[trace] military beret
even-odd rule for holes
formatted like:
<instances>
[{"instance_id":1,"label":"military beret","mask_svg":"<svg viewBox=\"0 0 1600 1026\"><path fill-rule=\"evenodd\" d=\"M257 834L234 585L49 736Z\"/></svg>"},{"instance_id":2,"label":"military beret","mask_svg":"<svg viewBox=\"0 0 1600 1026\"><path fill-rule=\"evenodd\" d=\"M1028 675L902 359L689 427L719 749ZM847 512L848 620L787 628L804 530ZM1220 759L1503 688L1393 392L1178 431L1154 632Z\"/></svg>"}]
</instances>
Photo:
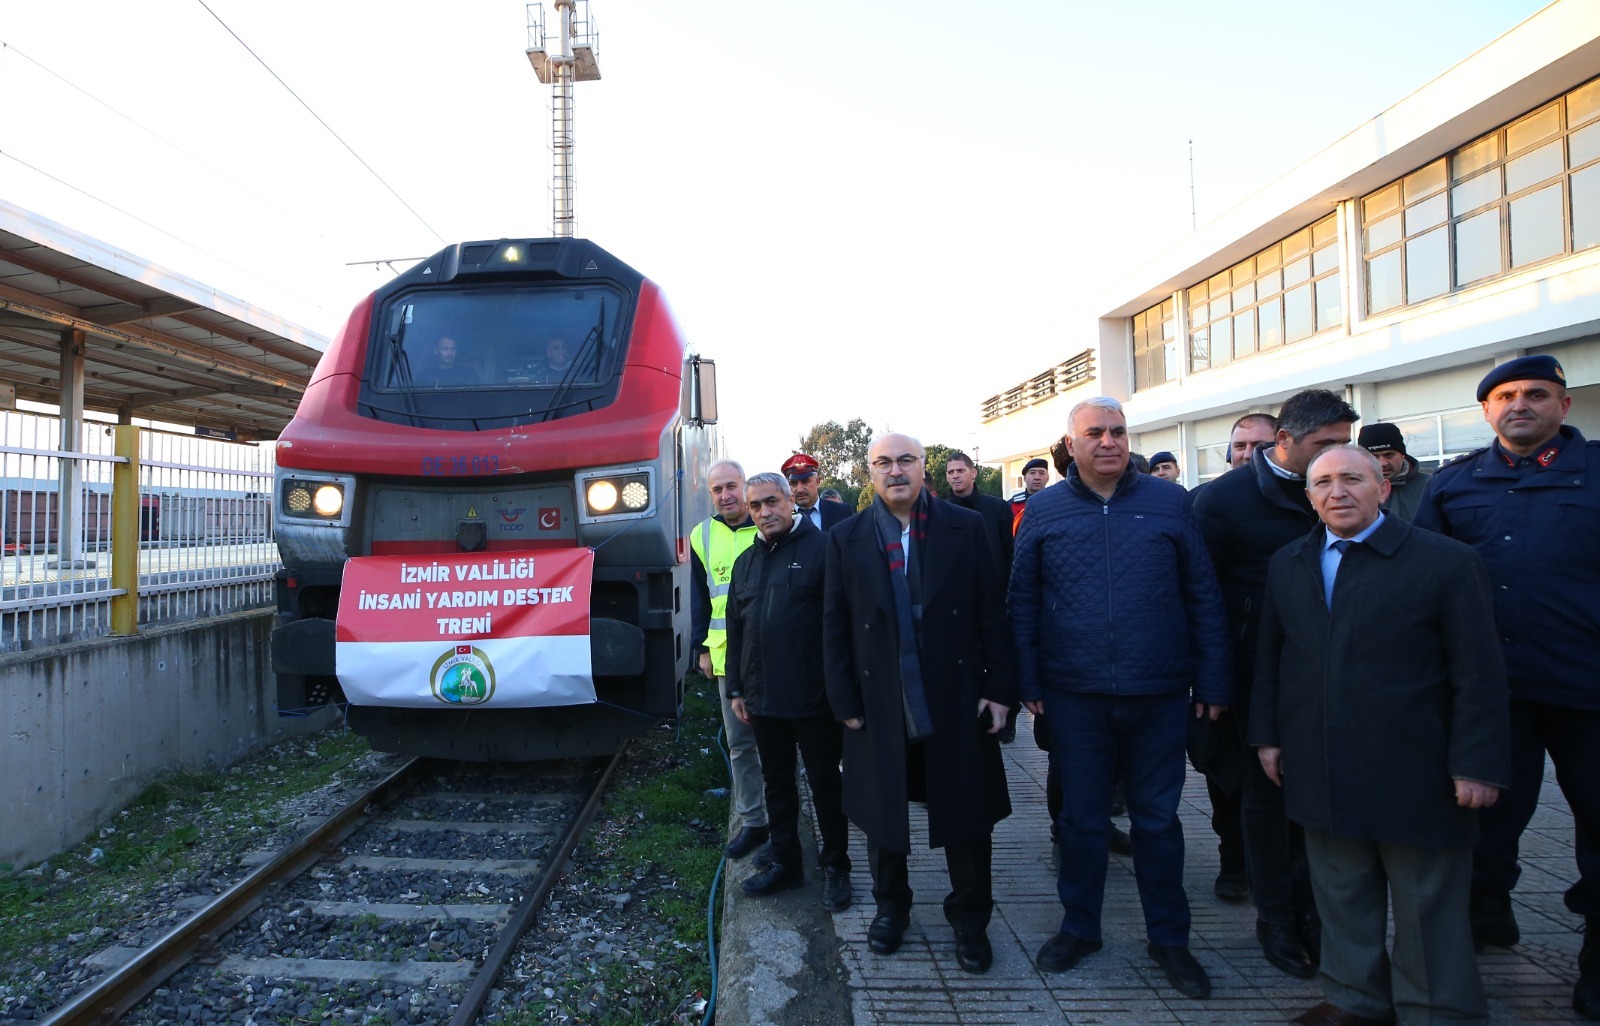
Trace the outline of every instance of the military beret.
<instances>
[{"instance_id":1,"label":"military beret","mask_svg":"<svg viewBox=\"0 0 1600 1026\"><path fill-rule=\"evenodd\" d=\"M1480 382L1476 394L1479 402L1486 401L1490 392L1496 387L1507 382L1523 380L1540 380L1553 382L1565 387L1566 380L1562 366L1554 357L1546 355L1531 355L1510 360L1495 367Z\"/></svg>"},{"instance_id":2,"label":"military beret","mask_svg":"<svg viewBox=\"0 0 1600 1026\"><path fill-rule=\"evenodd\" d=\"M1022 473L1025 474L1034 469L1041 469L1048 470L1049 464L1045 459L1036 457L1028 461L1022 469Z\"/></svg>"},{"instance_id":3,"label":"military beret","mask_svg":"<svg viewBox=\"0 0 1600 1026\"><path fill-rule=\"evenodd\" d=\"M1174 454L1169 451L1159 451L1149 458L1148 462L1151 468L1158 466L1164 463L1171 463L1176 464L1177 460Z\"/></svg>"}]
</instances>

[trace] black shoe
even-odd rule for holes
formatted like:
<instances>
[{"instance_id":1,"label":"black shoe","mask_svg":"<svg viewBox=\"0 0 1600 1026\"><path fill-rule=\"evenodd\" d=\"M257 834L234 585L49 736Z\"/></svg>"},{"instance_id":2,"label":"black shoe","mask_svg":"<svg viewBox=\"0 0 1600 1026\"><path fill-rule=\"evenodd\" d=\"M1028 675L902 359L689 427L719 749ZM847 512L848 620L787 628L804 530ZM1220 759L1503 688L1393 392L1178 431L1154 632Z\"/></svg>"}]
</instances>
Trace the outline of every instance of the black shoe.
<instances>
[{"instance_id":1,"label":"black shoe","mask_svg":"<svg viewBox=\"0 0 1600 1026\"><path fill-rule=\"evenodd\" d=\"M1258 919L1256 926L1256 934L1266 960L1272 965L1289 974L1300 978L1309 979L1316 975L1316 966L1305 949L1294 927L1284 924L1269 923Z\"/></svg>"},{"instance_id":2,"label":"black shoe","mask_svg":"<svg viewBox=\"0 0 1600 1026\"><path fill-rule=\"evenodd\" d=\"M1514 914L1509 894L1479 894L1472 895L1469 914L1473 943L1478 954L1490 946L1509 948L1520 942L1520 933Z\"/></svg>"},{"instance_id":3,"label":"black shoe","mask_svg":"<svg viewBox=\"0 0 1600 1026\"><path fill-rule=\"evenodd\" d=\"M1129 857L1133 855L1133 846L1129 833L1112 824L1109 842L1109 849L1112 853L1120 856Z\"/></svg>"},{"instance_id":4,"label":"black shoe","mask_svg":"<svg viewBox=\"0 0 1600 1026\"><path fill-rule=\"evenodd\" d=\"M1165 946L1152 943L1147 946L1148 953L1162 969L1173 987L1181 994L1192 999L1207 999L1211 993L1211 982L1206 972L1186 946Z\"/></svg>"},{"instance_id":5,"label":"black shoe","mask_svg":"<svg viewBox=\"0 0 1600 1026\"><path fill-rule=\"evenodd\" d=\"M775 859L775 853L770 839L756 850L751 857L751 864L758 868L765 868L773 863Z\"/></svg>"},{"instance_id":6,"label":"black shoe","mask_svg":"<svg viewBox=\"0 0 1600 1026\"><path fill-rule=\"evenodd\" d=\"M764 826L746 826L735 835L726 847L726 856L730 859L741 859L764 844L769 838L768 828Z\"/></svg>"},{"instance_id":7,"label":"black shoe","mask_svg":"<svg viewBox=\"0 0 1600 1026\"><path fill-rule=\"evenodd\" d=\"M869 947L873 952L883 955L893 954L901 946L906 928L909 922L909 916L898 912L880 910L870 926L867 934Z\"/></svg>"},{"instance_id":8,"label":"black shoe","mask_svg":"<svg viewBox=\"0 0 1600 1026\"><path fill-rule=\"evenodd\" d=\"M803 869L792 869L773 861L766 867L743 881L740 889L747 895L760 896L800 887L805 884L805 873Z\"/></svg>"},{"instance_id":9,"label":"black shoe","mask_svg":"<svg viewBox=\"0 0 1600 1026\"><path fill-rule=\"evenodd\" d=\"M1579 977L1573 993L1572 1007L1581 1018L1591 1021L1600 1021L1600 918L1587 918L1585 929L1585 940L1578 957Z\"/></svg>"},{"instance_id":10,"label":"black shoe","mask_svg":"<svg viewBox=\"0 0 1600 1026\"><path fill-rule=\"evenodd\" d=\"M1232 903L1244 901L1249 897L1248 881L1246 875L1242 872L1234 872L1224 871L1218 874L1214 883L1214 894L1218 899Z\"/></svg>"},{"instance_id":11,"label":"black shoe","mask_svg":"<svg viewBox=\"0 0 1600 1026\"><path fill-rule=\"evenodd\" d=\"M853 901L853 891L850 881L848 868L829 866L824 869L823 907L830 913L840 912L849 908Z\"/></svg>"},{"instance_id":12,"label":"black shoe","mask_svg":"<svg viewBox=\"0 0 1600 1026\"><path fill-rule=\"evenodd\" d=\"M984 931L979 931L968 934L957 933L956 944L956 955L958 963L963 970L976 973L986 972L990 967L993 959L992 947Z\"/></svg>"},{"instance_id":13,"label":"black shoe","mask_svg":"<svg viewBox=\"0 0 1600 1026\"><path fill-rule=\"evenodd\" d=\"M1298 935L1310 961L1315 967L1320 965L1322 948L1321 944L1322 928L1320 917L1316 911L1297 913L1297 925Z\"/></svg>"},{"instance_id":14,"label":"black shoe","mask_svg":"<svg viewBox=\"0 0 1600 1026\"><path fill-rule=\"evenodd\" d=\"M1036 966L1043 971L1056 972L1066 971L1076 966L1083 957L1101 950L1102 941L1088 941L1064 932L1058 932L1039 949L1035 959Z\"/></svg>"}]
</instances>

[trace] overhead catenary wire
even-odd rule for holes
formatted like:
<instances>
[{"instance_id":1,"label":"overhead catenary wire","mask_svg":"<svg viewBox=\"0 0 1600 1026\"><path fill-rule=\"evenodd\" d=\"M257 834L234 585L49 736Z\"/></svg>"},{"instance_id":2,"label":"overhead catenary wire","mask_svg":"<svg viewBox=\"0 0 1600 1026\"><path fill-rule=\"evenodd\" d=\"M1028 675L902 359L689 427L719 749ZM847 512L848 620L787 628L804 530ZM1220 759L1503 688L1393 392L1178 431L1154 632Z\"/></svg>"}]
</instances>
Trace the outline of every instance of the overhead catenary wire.
<instances>
[{"instance_id":1,"label":"overhead catenary wire","mask_svg":"<svg viewBox=\"0 0 1600 1026\"><path fill-rule=\"evenodd\" d=\"M217 21L239 44L248 53L359 163L420 223L441 243L445 242L444 237L437 231L351 146L259 55L203 0L197 0L201 7Z\"/></svg>"},{"instance_id":2,"label":"overhead catenary wire","mask_svg":"<svg viewBox=\"0 0 1600 1026\"><path fill-rule=\"evenodd\" d=\"M282 290L285 294L317 308L321 308L322 302L306 296L277 281L265 278L257 273L142 218L32 163L4 150L0 150L0 156L13 162L55 183L111 210L155 232L256 280Z\"/></svg>"},{"instance_id":3,"label":"overhead catenary wire","mask_svg":"<svg viewBox=\"0 0 1600 1026\"><path fill-rule=\"evenodd\" d=\"M225 172L185 149L100 97L5 40L0 40L0 51L12 53L150 136L177 153L203 168L280 215L292 220L326 242L327 237L322 231L302 219L293 211L279 205L230 176Z\"/></svg>"}]
</instances>

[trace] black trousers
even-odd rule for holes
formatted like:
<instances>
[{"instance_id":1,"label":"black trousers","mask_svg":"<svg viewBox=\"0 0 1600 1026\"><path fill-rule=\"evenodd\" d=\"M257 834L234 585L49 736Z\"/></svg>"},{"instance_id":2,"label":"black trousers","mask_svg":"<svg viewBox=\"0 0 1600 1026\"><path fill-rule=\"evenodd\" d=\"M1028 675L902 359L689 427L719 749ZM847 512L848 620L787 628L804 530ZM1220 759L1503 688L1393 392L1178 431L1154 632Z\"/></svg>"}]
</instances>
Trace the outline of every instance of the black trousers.
<instances>
[{"instance_id":1,"label":"black trousers","mask_svg":"<svg viewBox=\"0 0 1600 1026\"><path fill-rule=\"evenodd\" d=\"M843 725L829 714L793 719L752 715L750 719L761 761L770 836L776 862L786 867L800 868L804 862L798 835L800 800L796 777L796 749L804 762L822 842L819 861L823 867L837 867L849 871L847 818L843 815L840 769Z\"/></svg>"},{"instance_id":2,"label":"black trousers","mask_svg":"<svg viewBox=\"0 0 1600 1026\"><path fill-rule=\"evenodd\" d=\"M1535 812L1544 777L1546 750L1554 764L1557 780L1573 814L1578 881L1565 893L1566 906L1574 913L1591 918L1600 917L1600 711L1569 708L1515 700L1511 704L1512 766L1511 785L1494 806L1479 811L1480 839L1473 856L1473 893L1508 896L1521 873L1518 863L1519 839Z\"/></svg>"},{"instance_id":3,"label":"black trousers","mask_svg":"<svg viewBox=\"0 0 1600 1026\"><path fill-rule=\"evenodd\" d=\"M1316 908L1306 861L1303 830L1287 818L1282 788L1267 778L1253 749L1247 749L1241 807L1245 861L1250 875L1250 892L1260 920L1280 925L1296 925L1296 915L1315 913ZM1248 711L1242 708L1237 712L1241 723L1248 723Z\"/></svg>"},{"instance_id":4,"label":"black trousers","mask_svg":"<svg viewBox=\"0 0 1600 1026\"><path fill-rule=\"evenodd\" d=\"M978 840L948 845L944 849L951 890L944 900L943 906L946 919L959 936L981 933L987 929L993 910L991 878L992 834ZM909 883L908 854L883 849L869 840L867 851L873 883L873 895L880 913L892 912L903 919L909 916L914 894Z\"/></svg>"}]
</instances>

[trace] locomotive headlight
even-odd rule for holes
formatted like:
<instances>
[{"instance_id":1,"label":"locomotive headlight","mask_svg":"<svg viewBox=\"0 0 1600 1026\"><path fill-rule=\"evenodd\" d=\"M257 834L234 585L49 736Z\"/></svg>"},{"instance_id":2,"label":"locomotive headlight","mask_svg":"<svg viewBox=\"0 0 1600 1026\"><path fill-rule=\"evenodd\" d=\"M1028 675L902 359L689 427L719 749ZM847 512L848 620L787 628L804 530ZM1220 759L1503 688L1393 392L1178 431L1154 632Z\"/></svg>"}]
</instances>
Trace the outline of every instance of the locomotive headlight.
<instances>
[{"instance_id":1,"label":"locomotive headlight","mask_svg":"<svg viewBox=\"0 0 1600 1026\"><path fill-rule=\"evenodd\" d=\"M324 484L315 490L312 505L316 512L323 517L337 517L342 511L344 503L343 488L336 484Z\"/></svg>"},{"instance_id":2,"label":"locomotive headlight","mask_svg":"<svg viewBox=\"0 0 1600 1026\"><path fill-rule=\"evenodd\" d=\"M298 516L304 515L310 510L312 503L312 497L309 487L301 482L292 482L285 493L284 504L287 511L292 514Z\"/></svg>"},{"instance_id":3,"label":"locomotive headlight","mask_svg":"<svg viewBox=\"0 0 1600 1026\"><path fill-rule=\"evenodd\" d=\"M630 468L623 470L612 470L586 473L579 476L577 482L579 493L583 498L581 517L587 522L623 518L632 519L651 516L656 498L653 491L653 477L648 468Z\"/></svg>"},{"instance_id":4,"label":"locomotive headlight","mask_svg":"<svg viewBox=\"0 0 1600 1026\"><path fill-rule=\"evenodd\" d=\"M347 500L353 493L354 480L346 477L326 478L305 478L297 476L280 477L278 488L278 518L284 522L319 523L346 526L349 507Z\"/></svg>"},{"instance_id":5,"label":"locomotive headlight","mask_svg":"<svg viewBox=\"0 0 1600 1026\"><path fill-rule=\"evenodd\" d=\"M608 480L596 480L589 485L586 497L589 508L594 513L607 513L614 509L618 500L618 491L616 485Z\"/></svg>"}]
</instances>

